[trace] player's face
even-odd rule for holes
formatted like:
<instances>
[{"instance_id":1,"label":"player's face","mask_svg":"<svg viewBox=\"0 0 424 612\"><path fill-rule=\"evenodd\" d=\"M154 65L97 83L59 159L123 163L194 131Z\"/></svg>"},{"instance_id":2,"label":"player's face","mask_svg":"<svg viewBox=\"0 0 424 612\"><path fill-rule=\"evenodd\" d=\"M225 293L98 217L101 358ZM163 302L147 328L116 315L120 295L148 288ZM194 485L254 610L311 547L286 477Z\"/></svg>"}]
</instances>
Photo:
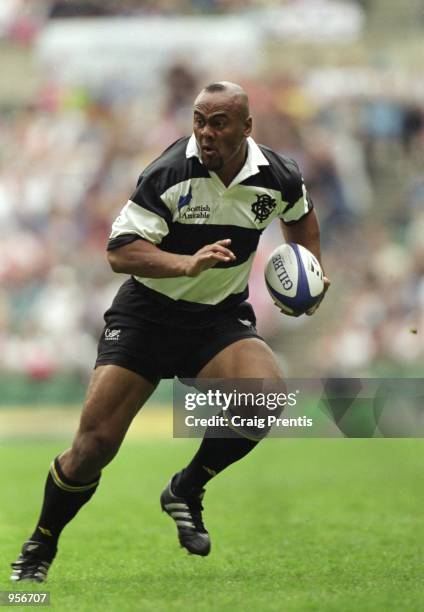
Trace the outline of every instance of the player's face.
<instances>
[{"instance_id":1,"label":"player's face","mask_svg":"<svg viewBox=\"0 0 424 612\"><path fill-rule=\"evenodd\" d=\"M197 98L194 105L194 112L193 129L200 153L202 162L208 170L218 172L230 166L244 162L246 137L251 133L252 122L250 117L246 117L238 99L223 92L203 92Z\"/></svg>"}]
</instances>

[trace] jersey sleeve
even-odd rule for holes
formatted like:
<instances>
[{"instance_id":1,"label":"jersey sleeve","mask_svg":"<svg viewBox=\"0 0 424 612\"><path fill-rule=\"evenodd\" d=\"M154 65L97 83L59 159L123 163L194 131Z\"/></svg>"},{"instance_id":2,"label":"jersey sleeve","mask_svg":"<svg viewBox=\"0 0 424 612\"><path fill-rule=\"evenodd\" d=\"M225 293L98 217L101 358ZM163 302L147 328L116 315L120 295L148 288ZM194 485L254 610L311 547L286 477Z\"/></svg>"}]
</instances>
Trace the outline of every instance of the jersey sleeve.
<instances>
[{"instance_id":1,"label":"jersey sleeve","mask_svg":"<svg viewBox=\"0 0 424 612\"><path fill-rule=\"evenodd\" d=\"M290 160L289 168L289 177L282 191L282 197L285 204L286 204L280 217L283 222L287 224L294 223L298 221L312 210L313 206L313 202L307 192L302 175L298 166L293 160Z\"/></svg>"},{"instance_id":2,"label":"jersey sleeve","mask_svg":"<svg viewBox=\"0 0 424 612\"><path fill-rule=\"evenodd\" d=\"M138 239L143 239L158 245L169 232L169 223L171 219L171 213L167 206L161 198L155 185L154 175L141 175L135 191L113 223L107 249L112 250Z\"/></svg>"}]
</instances>

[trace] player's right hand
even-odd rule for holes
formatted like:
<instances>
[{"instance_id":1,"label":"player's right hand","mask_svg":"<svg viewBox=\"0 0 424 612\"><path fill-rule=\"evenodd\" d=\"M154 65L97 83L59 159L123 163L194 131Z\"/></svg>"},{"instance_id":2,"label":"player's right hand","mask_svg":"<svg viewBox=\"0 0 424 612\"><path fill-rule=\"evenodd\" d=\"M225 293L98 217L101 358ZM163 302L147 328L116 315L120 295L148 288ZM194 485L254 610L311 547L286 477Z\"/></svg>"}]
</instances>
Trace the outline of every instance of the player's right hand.
<instances>
[{"instance_id":1,"label":"player's right hand","mask_svg":"<svg viewBox=\"0 0 424 612\"><path fill-rule=\"evenodd\" d=\"M219 262L227 263L236 260L234 253L228 248L231 243L231 239L223 239L225 240L220 240L210 245L206 245L200 249L192 256L187 256L187 261L185 269L185 276L196 277L205 270L212 268Z\"/></svg>"},{"instance_id":2,"label":"player's right hand","mask_svg":"<svg viewBox=\"0 0 424 612\"><path fill-rule=\"evenodd\" d=\"M324 276L323 278L324 282L324 289L321 296L319 300L313 307L306 311L306 315L310 316L314 314L320 305L325 296L326 293L331 283L328 277Z\"/></svg>"}]
</instances>

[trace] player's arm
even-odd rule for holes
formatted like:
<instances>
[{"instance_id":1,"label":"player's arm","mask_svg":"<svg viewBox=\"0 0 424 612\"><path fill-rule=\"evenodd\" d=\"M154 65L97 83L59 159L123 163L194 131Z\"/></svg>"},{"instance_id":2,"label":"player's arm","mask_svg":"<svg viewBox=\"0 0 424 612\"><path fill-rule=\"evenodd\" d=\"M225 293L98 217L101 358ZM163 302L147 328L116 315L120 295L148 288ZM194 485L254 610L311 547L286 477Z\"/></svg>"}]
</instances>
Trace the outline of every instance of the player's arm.
<instances>
[{"instance_id":1,"label":"player's arm","mask_svg":"<svg viewBox=\"0 0 424 612\"><path fill-rule=\"evenodd\" d=\"M325 274L321 259L320 240L320 232L318 220L313 208L308 213L296 222L288 225L281 221L282 230L286 242L293 242L303 246L313 253L320 263L324 273L324 289L322 297L316 305L306 312L307 315L312 315L317 309L330 285L330 281Z\"/></svg>"},{"instance_id":2,"label":"player's arm","mask_svg":"<svg viewBox=\"0 0 424 612\"><path fill-rule=\"evenodd\" d=\"M313 314L318 307L330 285L330 282L324 271L321 257L320 240L320 232L319 223L311 200L304 185L303 178L297 165L294 161L290 161L291 175L287 187L287 205L280 218L282 230L286 242L293 242L303 246L313 253L320 263L324 273L324 290L320 301L305 314Z\"/></svg>"},{"instance_id":3,"label":"player's arm","mask_svg":"<svg viewBox=\"0 0 424 612\"><path fill-rule=\"evenodd\" d=\"M289 225L281 221L282 231L286 242L294 242L303 246L313 253L320 263L322 268L320 244L320 232L318 220L314 209L311 209L308 213L297 221Z\"/></svg>"},{"instance_id":4,"label":"player's arm","mask_svg":"<svg viewBox=\"0 0 424 612\"><path fill-rule=\"evenodd\" d=\"M114 272L127 274L149 278L164 278L184 276L195 277L205 270L211 268L219 262L235 261L235 256L229 248L231 239L221 240L203 247L193 255L183 255L167 252L162 250L152 243L141 239L137 239L127 244L108 251L108 260Z\"/></svg>"}]
</instances>

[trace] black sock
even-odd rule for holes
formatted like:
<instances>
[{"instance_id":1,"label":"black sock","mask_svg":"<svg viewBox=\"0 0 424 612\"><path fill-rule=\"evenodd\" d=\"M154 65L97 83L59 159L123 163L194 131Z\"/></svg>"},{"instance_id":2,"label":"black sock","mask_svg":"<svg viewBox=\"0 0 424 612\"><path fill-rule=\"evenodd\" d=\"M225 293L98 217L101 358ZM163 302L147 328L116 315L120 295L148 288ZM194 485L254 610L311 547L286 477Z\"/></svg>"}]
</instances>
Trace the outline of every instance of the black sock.
<instances>
[{"instance_id":1,"label":"black sock","mask_svg":"<svg viewBox=\"0 0 424 612\"><path fill-rule=\"evenodd\" d=\"M54 555L59 535L68 522L76 515L78 511L93 495L97 487L101 475L89 483L84 483L72 481L63 474L59 464L58 457L52 462L45 486L44 499L40 517L35 530L30 539L39 542L45 543Z\"/></svg>"},{"instance_id":2,"label":"black sock","mask_svg":"<svg viewBox=\"0 0 424 612\"><path fill-rule=\"evenodd\" d=\"M191 488L201 488L210 480L220 472L233 463L244 457L257 445L258 441L251 440L243 437L225 426L221 433L228 437L216 437L220 432L218 428L214 426L207 428L205 435L197 452L188 466L177 474L172 484L173 491L177 495L184 495L190 492Z\"/></svg>"}]
</instances>

